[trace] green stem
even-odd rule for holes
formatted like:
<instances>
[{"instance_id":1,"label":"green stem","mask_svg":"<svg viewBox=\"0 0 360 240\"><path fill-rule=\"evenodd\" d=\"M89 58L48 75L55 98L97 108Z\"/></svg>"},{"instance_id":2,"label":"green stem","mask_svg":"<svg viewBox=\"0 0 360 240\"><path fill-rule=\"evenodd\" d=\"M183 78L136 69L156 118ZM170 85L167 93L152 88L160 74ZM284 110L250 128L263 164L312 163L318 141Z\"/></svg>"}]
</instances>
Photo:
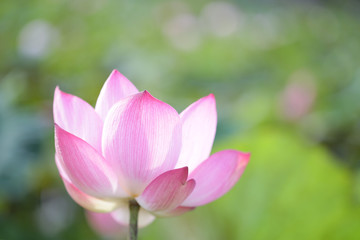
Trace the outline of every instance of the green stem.
<instances>
[{"instance_id":1,"label":"green stem","mask_svg":"<svg viewBox=\"0 0 360 240\"><path fill-rule=\"evenodd\" d=\"M129 231L129 239L132 240L137 240L138 230L138 217L140 206L136 201L135 199L129 201L130 218Z\"/></svg>"}]
</instances>

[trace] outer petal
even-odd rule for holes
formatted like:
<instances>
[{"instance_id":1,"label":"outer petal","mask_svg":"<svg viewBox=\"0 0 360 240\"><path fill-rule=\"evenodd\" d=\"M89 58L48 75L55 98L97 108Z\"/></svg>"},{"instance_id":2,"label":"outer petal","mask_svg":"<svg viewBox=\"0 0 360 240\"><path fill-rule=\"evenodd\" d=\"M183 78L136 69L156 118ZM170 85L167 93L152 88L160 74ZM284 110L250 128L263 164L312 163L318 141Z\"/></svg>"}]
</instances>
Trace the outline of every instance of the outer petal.
<instances>
[{"instance_id":1,"label":"outer petal","mask_svg":"<svg viewBox=\"0 0 360 240\"><path fill-rule=\"evenodd\" d=\"M174 168L178 157L181 145L181 128L179 116L176 111L171 106L152 97L149 93L145 91L131 96L118 102L109 112L104 124L103 141L103 152L106 159L113 168L121 177L121 182L126 190L134 197L138 196L153 179L163 172Z\"/></svg>"},{"instance_id":2,"label":"outer petal","mask_svg":"<svg viewBox=\"0 0 360 240\"><path fill-rule=\"evenodd\" d=\"M56 152L58 159L58 165L62 165L62 170L59 172L65 172L67 176L76 187L87 194L97 197L116 197L121 195L117 188L118 180L113 171L109 168L101 155L99 155L97 151L83 140L67 132L57 125L55 125L55 142Z\"/></svg>"},{"instance_id":3,"label":"outer petal","mask_svg":"<svg viewBox=\"0 0 360 240\"><path fill-rule=\"evenodd\" d=\"M115 220L121 224L124 225L128 226L129 224L130 215L129 214L129 209L128 205L124 205L122 206L113 212L111 213ZM138 224L140 228L144 227L148 225L155 220L155 216L148 212L142 208L140 208L138 219Z\"/></svg>"},{"instance_id":4,"label":"outer petal","mask_svg":"<svg viewBox=\"0 0 360 240\"><path fill-rule=\"evenodd\" d=\"M101 116L104 121L107 114L111 107L121 99L133 94L138 93L137 88L125 77L121 73L114 69L103 86L101 91L97 100L96 106L95 108L97 113Z\"/></svg>"},{"instance_id":5,"label":"outer petal","mask_svg":"<svg viewBox=\"0 0 360 240\"><path fill-rule=\"evenodd\" d=\"M117 208L118 204L123 204L123 202L117 200L105 199L100 199L89 195L83 192L71 183L71 181L69 177L65 171L60 160L59 161L60 157L56 153L55 159L58 170L61 177L64 183L65 187L67 191L74 201L84 208L95 212L108 212L112 211Z\"/></svg>"},{"instance_id":6,"label":"outer petal","mask_svg":"<svg viewBox=\"0 0 360 240\"><path fill-rule=\"evenodd\" d=\"M127 226L120 223L114 219L111 213L100 213L88 211L87 210L86 215L87 219L89 223L95 231L101 235L105 236L114 237L126 236L127 234L128 228Z\"/></svg>"},{"instance_id":7,"label":"outer petal","mask_svg":"<svg viewBox=\"0 0 360 240\"><path fill-rule=\"evenodd\" d=\"M188 168L184 166L184 168L172 170L166 172L162 174L155 179L147 186L142 195L137 198L138 203L145 209L152 212L157 212L170 211L174 209L180 205L189 195L193 190L195 186L195 181L192 179L187 182L188 172Z\"/></svg>"},{"instance_id":8,"label":"outer petal","mask_svg":"<svg viewBox=\"0 0 360 240\"><path fill-rule=\"evenodd\" d=\"M161 217L172 217L181 215L189 211L191 211L195 209L195 207L186 207L180 206L172 210L164 212L158 213L160 212L155 213L156 216Z\"/></svg>"},{"instance_id":9,"label":"outer petal","mask_svg":"<svg viewBox=\"0 0 360 240\"><path fill-rule=\"evenodd\" d=\"M248 153L244 153L234 150L224 150L214 154L201 164L190 174L190 178L196 179L196 186L194 190L190 195L182 204L182 206L198 206L206 204L220 197L228 191L238 180L242 174L249 160L250 154Z\"/></svg>"},{"instance_id":10,"label":"outer petal","mask_svg":"<svg viewBox=\"0 0 360 240\"><path fill-rule=\"evenodd\" d=\"M58 169L60 175L62 179L66 180L66 181L71 183L71 181L69 177L64 169L63 164L64 163L60 161L61 158L57 152L55 155L55 162Z\"/></svg>"},{"instance_id":11,"label":"outer petal","mask_svg":"<svg viewBox=\"0 0 360 240\"><path fill-rule=\"evenodd\" d=\"M213 94L200 99L191 105L181 113L182 127L182 147L178 162L176 167L188 166L191 173L202 161L208 158L212 147L215 135L217 121L216 104L215 99Z\"/></svg>"},{"instance_id":12,"label":"outer petal","mask_svg":"<svg viewBox=\"0 0 360 240\"><path fill-rule=\"evenodd\" d=\"M64 178L63 177L63 181L66 189L69 194L75 202L84 208L95 212L110 212L116 209L119 203L115 201L109 200L105 200L93 197L84 193L77 188L71 183L69 182Z\"/></svg>"},{"instance_id":13,"label":"outer petal","mask_svg":"<svg viewBox=\"0 0 360 240\"><path fill-rule=\"evenodd\" d=\"M63 92L57 87L54 94L54 98L53 109L54 119L55 123L65 130L71 133L87 142L92 146L99 151L101 151L101 139L103 123L100 117L95 111L88 103L77 97Z\"/></svg>"}]
</instances>

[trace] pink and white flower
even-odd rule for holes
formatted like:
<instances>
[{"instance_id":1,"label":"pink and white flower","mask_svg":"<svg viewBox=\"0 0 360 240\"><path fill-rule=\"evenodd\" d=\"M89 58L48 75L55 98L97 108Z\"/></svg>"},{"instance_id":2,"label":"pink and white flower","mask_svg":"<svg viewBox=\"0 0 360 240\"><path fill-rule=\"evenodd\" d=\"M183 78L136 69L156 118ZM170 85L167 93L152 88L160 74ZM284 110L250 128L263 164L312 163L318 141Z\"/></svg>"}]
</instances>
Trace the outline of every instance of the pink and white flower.
<instances>
[{"instance_id":1,"label":"pink and white flower","mask_svg":"<svg viewBox=\"0 0 360 240\"><path fill-rule=\"evenodd\" d=\"M116 212L127 211L129 199L135 199L141 205L140 222L150 223L157 216L175 216L215 200L227 192L240 178L249 160L250 154L232 150L220 151L210 156L216 130L217 118L215 98L212 94L202 98L192 104L180 114L169 105L155 98L147 91L139 92L134 85L115 69L103 86L94 108L80 98L63 92L57 87L55 91L54 104L56 163L68 193L78 204L89 210L99 212Z\"/></svg>"}]
</instances>

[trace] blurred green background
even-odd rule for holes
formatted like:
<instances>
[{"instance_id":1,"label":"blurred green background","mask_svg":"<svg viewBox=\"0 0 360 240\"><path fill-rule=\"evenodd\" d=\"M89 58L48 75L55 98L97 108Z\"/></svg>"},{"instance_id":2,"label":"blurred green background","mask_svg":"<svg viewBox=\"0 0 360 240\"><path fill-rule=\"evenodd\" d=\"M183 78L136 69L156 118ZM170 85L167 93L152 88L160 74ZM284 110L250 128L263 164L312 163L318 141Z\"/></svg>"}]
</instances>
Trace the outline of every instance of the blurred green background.
<instances>
[{"instance_id":1,"label":"blurred green background","mask_svg":"<svg viewBox=\"0 0 360 240\"><path fill-rule=\"evenodd\" d=\"M191 240L246 239L360 239L360 3L356 1L259 1L185 1L35 0L1 0L0 5L0 239L102 239L88 225L83 210L72 201L65 191L54 163L52 100L54 90L57 84L65 91L81 97L93 105L102 85L112 70L116 68L126 76L141 90L146 89L156 97L174 106L179 112L195 100L212 92L216 96L219 119L214 151L230 148L252 152L252 158L239 183L221 199L176 218L158 219L140 232L140 239L187 239Z\"/></svg>"}]
</instances>

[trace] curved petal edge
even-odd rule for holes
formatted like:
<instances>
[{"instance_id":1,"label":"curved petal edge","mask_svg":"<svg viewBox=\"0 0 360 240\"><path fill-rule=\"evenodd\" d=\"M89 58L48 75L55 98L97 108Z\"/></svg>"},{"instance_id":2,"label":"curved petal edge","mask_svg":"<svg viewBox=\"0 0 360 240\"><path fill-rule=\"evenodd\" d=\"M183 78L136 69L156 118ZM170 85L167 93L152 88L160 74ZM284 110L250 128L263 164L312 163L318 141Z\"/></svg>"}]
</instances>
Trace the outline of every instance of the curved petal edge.
<instances>
[{"instance_id":1,"label":"curved petal edge","mask_svg":"<svg viewBox=\"0 0 360 240\"><path fill-rule=\"evenodd\" d=\"M202 163L190 174L189 178L193 178L196 182L196 186L194 190L186 200L181 205L191 207L203 205L215 200L223 195L231 189L239 179L246 167L250 158L250 154L234 150L224 150L211 155L207 160Z\"/></svg>"},{"instance_id":2,"label":"curved petal edge","mask_svg":"<svg viewBox=\"0 0 360 240\"><path fill-rule=\"evenodd\" d=\"M193 179L187 180L188 174L188 168L184 166L184 168L167 171L156 178L147 186L142 194L136 199L141 206L147 210L153 212L168 212L174 209L180 205L189 195L193 190L195 186L195 182Z\"/></svg>"},{"instance_id":3,"label":"curved petal edge","mask_svg":"<svg viewBox=\"0 0 360 240\"><path fill-rule=\"evenodd\" d=\"M95 109L97 113L101 116L104 121L107 114L113 105L123 98L139 92L135 86L124 76L118 71L119 70L114 69L104 84L101 90L96 103Z\"/></svg>"},{"instance_id":4,"label":"curved petal edge","mask_svg":"<svg viewBox=\"0 0 360 240\"><path fill-rule=\"evenodd\" d=\"M59 125L61 128L82 139L88 143L93 147L99 151L101 151L101 138L102 134L103 122L100 117L95 111L93 107L79 97L63 92L57 86L54 95L53 110L54 120L55 124Z\"/></svg>"},{"instance_id":5,"label":"curved petal edge","mask_svg":"<svg viewBox=\"0 0 360 240\"><path fill-rule=\"evenodd\" d=\"M63 178L63 181L66 189L69 194L74 201L81 206L86 209L95 212L110 212L114 210L118 207L118 202L109 200L100 199L89 195L81 191L75 186L70 182L69 183L67 179Z\"/></svg>"},{"instance_id":6,"label":"curved petal edge","mask_svg":"<svg viewBox=\"0 0 360 240\"><path fill-rule=\"evenodd\" d=\"M176 167L188 166L190 174L199 164L209 157L215 136L216 131L217 119L216 103L214 95L212 94L200 99L192 104L180 114L182 123L182 149Z\"/></svg>"},{"instance_id":7,"label":"curved petal edge","mask_svg":"<svg viewBox=\"0 0 360 240\"><path fill-rule=\"evenodd\" d=\"M69 178L74 185L82 191L92 196L103 198L125 196L118 186L118 178L112 170L106 163L103 157L91 146L83 140L64 130L55 123L55 139L56 155L58 166L61 166L61 172Z\"/></svg>"}]
</instances>

